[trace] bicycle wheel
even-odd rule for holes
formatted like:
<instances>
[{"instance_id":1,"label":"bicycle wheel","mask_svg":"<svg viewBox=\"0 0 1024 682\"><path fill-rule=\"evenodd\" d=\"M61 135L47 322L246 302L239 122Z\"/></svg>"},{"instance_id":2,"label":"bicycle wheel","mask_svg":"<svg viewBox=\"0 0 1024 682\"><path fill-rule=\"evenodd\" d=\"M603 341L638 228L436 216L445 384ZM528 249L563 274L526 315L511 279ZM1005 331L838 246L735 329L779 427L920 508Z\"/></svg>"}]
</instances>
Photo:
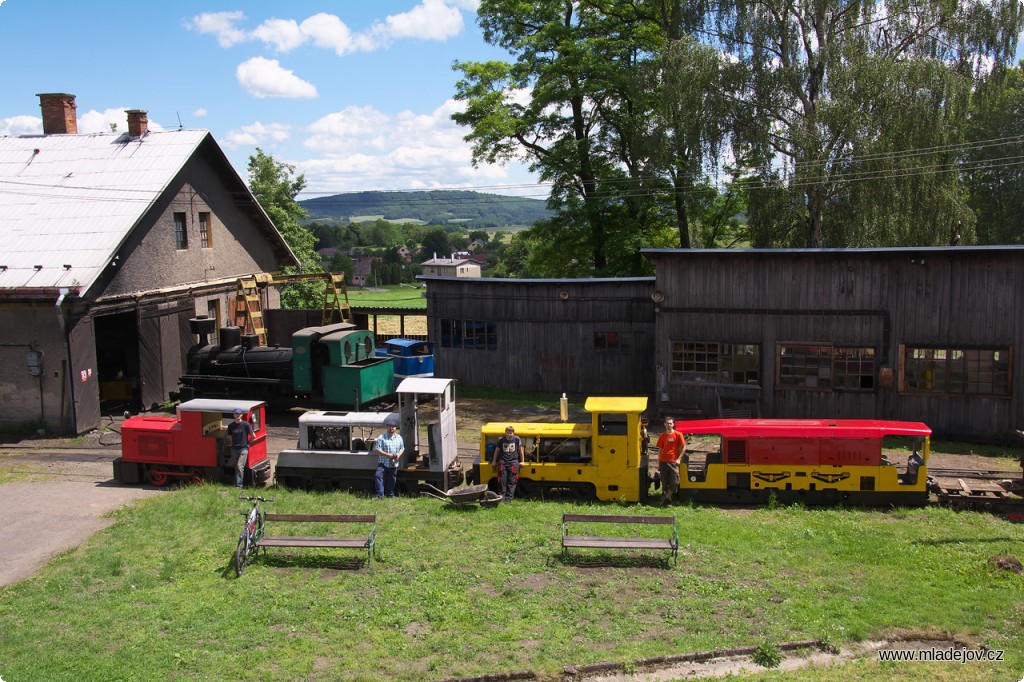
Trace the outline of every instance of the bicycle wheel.
<instances>
[{"instance_id":1,"label":"bicycle wheel","mask_svg":"<svg viewBox=\"0 0 1024 682\"><path fill-rule=\"evenodd\" d=\"M253 540L253 546L251 552L251 558L256 558L260 550L260 541L264 535L265 521L265 513L261 511L256 522Z\"/></svg>"},{"instance_id":2,"label":"bicycle wheel","mask_svg":"<svg viewBox=\"0 0 1024 682\"><path fill-rule=\"evenodd\" d=\"M248 562L249 554L249 544L247 535L243 534L239 539L235 554L235 568L237 576L241 576Z\"/></svg>"}]
</instances>

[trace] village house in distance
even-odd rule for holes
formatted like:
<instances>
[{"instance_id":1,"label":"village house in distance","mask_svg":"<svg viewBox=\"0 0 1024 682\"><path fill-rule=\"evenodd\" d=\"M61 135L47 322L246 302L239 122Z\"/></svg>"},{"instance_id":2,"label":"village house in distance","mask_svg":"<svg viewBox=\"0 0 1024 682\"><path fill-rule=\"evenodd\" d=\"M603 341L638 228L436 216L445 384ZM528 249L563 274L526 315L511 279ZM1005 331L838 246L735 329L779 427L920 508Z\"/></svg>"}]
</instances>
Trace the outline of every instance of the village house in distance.
<instances>
[{"instance_id":1,"label":"village house in distance","mask_svg":"<svg viewBox=\"0 0 1024 682\"><path fill-rule=\"evenodd\" d=\"M470 257L461 257L454 253L448 258L438 258L435 253L432 258L424 261L421 265L421 275L426 276L447 277L480 278L482 271L481 265Z\"/></svg>"}]
</instances>

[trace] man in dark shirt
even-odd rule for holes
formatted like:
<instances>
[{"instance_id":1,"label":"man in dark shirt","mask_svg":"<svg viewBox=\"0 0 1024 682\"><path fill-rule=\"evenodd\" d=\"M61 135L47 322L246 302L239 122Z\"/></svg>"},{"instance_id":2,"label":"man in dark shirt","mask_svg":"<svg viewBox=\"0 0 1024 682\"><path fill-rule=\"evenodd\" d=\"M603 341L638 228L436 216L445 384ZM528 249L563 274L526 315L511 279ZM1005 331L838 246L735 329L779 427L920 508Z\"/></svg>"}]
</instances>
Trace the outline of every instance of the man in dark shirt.
<instances>
[{"instance_id":1,"label":"man in dark shirt","mask_svg":"<svg viewBox=\"0 0 1024 682\"><path fill-rule=\"evenodd\" d=\"M519 470L525 458L525 452L520 438L515 435L513 426L508 426L505 431L505 435L498 439L494 452L494 458L491 465L498 474L502 497L506 504L511 502L514 496Z\"/></svg>"},{"instance_id":2,"label":"man in dark shirt","mask_svg":"<svg viewBox=\"0 0 1024 682\"><path fill-rule=\"evenodd\" d=\"M243 418L244 414L242 408L235 408L234 413L234 419L226 428L231 441L231 452L232 458L236 458L236 487L241 488L243 484L244 472L248 460L249 446L254 434L251 424Z\"/></svg>"}]
</instances>

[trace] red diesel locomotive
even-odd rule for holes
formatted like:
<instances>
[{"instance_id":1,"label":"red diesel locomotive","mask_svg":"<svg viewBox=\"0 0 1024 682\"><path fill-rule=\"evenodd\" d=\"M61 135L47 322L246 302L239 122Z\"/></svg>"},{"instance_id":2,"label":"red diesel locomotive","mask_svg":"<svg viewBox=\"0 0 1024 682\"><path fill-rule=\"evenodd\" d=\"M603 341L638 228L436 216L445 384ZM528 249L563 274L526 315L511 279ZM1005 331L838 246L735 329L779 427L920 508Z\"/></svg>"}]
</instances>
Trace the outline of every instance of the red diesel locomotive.
<instances>
[{"instance_id":1,"label":"red diesel locomotive","mask_svg":"<svg viewBox=\"0 0 1024 682\"><path fill-rule=\"evenodd\" d=\"M197 399L178 404L175 416L137 416L126 419L122 425L122 456L115 459L113 466L115 480L128 484L147 483L160 487L174 481L234 482L234 469L226 426L232 421L234 410L240 408L253 429L255 436L250 445L246 480L257 485L264 485L270 475L270 462L267 455L266 403L259 401L216 399Z\"/></svg>"}]
</instances>

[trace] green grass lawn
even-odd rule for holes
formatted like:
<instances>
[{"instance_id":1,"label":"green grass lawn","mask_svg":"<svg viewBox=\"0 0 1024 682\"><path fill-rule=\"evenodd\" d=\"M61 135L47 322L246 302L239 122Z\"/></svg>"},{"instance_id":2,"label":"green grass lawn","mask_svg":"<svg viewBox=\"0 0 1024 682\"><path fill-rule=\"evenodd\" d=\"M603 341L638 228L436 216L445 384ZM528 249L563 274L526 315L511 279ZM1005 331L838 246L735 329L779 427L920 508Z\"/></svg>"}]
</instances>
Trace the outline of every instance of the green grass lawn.
<instances>
[{"instance_id":1,"label":"green grass lawn","mask_svg":"<svg viewBox=\"0 0 1024 682\"><path fill-rule=\"evenodd\" d=\"M426 289L420 284L405 284L401 285L387 285L364 289L365 288L350 287L347 292L350 306L420 308L426 311L426 299L422 296Z\"/></svg>"},{"instance_id":2,"label":"green grass lawn","mask_svg":"<svg viewBox=\"0 0 1024 682\"><path fill-rule=\"evenodd\" d=\"M998 555L1024 556L1024 527L990 515L931 508L904 510L674 508L604 505L581 509L566 502L522 501L495 509L460 509L429 498L376 501L360 495L273 490L269 510L285 513L378 513L378 558L368 570L359 551L270 549L236 579L231 562L245 505L231 488L208 484L171 491L116 511L114 525L53 560L37 577L0 589L0 674L7 680L419 680L525 671L558 680L565 665L637 659L727 647L817 638L837 646L902 632L955 636L972 645L1006 650L1005 663L883 664L868 660L798 672L799 679L1019 680L1024 671L1024 576L995 569L988 559ZM660 554L580 555L587 561L560 561L559 521L565 510L605 513L677 514L683 544L677 567ZM732 679L793 679L778 672L762 673ZM302 534L291 527L274 534Z\"/></svg>"}]
</instances>

